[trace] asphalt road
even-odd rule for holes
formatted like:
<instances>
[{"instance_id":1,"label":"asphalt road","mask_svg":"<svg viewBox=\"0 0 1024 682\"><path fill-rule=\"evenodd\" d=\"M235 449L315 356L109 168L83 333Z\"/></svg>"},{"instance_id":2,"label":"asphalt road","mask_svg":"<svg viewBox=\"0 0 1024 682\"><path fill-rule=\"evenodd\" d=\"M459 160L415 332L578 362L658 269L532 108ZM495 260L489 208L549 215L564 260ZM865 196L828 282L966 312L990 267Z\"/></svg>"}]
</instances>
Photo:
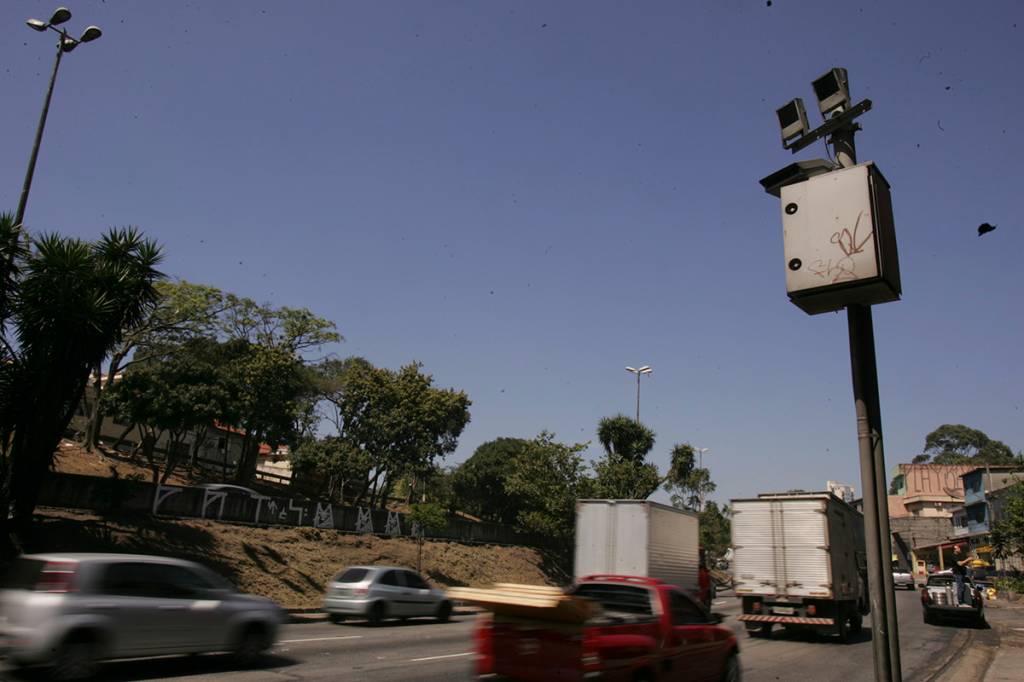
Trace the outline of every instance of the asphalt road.
<instances>
[{"instance_id":1,"label":"asphalt road","mask_svg":"<svg viewBox=\"0 0 1024 682\"><path fill-rule=\"evenodd\" d=\"M115 681L244 682L293 680L440 681L473 680L472 633L473 616L460 616L445 624L417 620L374 628L358 623L336 625L320 622L284 626L278 644L258 669L236 670L229 656L215 655L111 663L104 668L102 679ZM740 641L744 678L753 682L802 679L818 681L867 682L873 679L872 651L867 621L864 633L846 644L777 630L770 639L747 638L742 625L734 619L738 611L738 600L728 596L717 599L714 609L726 616L725 623L736 631ZM923 625L917 592L900 592L896 594L900 622L903 669L906 682L927 682L955 651L963 636L955 638L958 627Z\"/></svg>"}]
</instances>

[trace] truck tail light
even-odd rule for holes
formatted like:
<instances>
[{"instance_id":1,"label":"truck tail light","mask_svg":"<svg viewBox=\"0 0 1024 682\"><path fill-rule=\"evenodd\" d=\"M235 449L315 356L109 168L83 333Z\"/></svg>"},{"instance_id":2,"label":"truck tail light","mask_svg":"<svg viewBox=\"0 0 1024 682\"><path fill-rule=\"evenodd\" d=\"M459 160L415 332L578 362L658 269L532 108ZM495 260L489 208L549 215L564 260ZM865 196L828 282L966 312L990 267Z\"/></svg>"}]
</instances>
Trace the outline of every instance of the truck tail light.
<instances>
[{"instance_id":1,"label":"truck tail light","mask_svg":"<svg viewBox=\"0 0 1024 682\"><path fill-rule=\"evenodd\" d=\"M817 612L815 604L811 604L806 607L806 612L808 616L815 616Z\"/></svg>"},{"instance_id":2,"label":"truck tail light","mask_svg":"<svg viewBox=\"0 0 1024 682\"><path fill-rule=\"evenodd\" d=\"M62 593L72 592L76 591L75 578L77 562L58 562L54 561L46 563L41 572L35 588L37 592Z\"/></svg>"},{"instance_id":3,"label":"truck tail light","mask_svg":"<svg viewBox=\"0 0 1024 682\"><path fill-rule=\"evenodd\" d=\"M593 638L586 638L583 643L581 660L583 673L600 671L601 667L601 659L600 654Z\"/></svg>"},{"instance_id":4,"label":"truck tail light","mask_svg":"<svg viewBox=\"0 0 1024 682\"><path fill-rule=\"evenodd\" d=\"M364 596L368 593L369 589L367 588L357 588L353 589L353 594L357 596Z\"/></svg>"},{"instance_id":5,"label":"truck tail light","mask_svg":"<svg viewBox=\"0 0 1024 682\"><path fill-rule=\"evenodd\" d=\"M474 631L474 636L476 647L476 666L478 675L489 675L494 673L493 624L491 615L480 615L478 619Z\"/></svg>"},{"instance_id":6,"label":"truck tail light","mask_svg":"<svg viewBox=\"0 0 1024 682\"><path fill-rule=\"evenodd\" d=\"M751 609L754 613L758 613L761 612L762 608L762 602L758 601L756 601L751 604Z\"/></svg>"},{"instance_id":7,"label":"truck tail light","mask_svg":"<svg viewBox=\"0 0 1024 682\"><path fill-rule=\"evenodd\" d=\"M921 602L926 605L932 603L932 599L926 587L922 587L920 591Z\"/></svg>"}]
</instances>

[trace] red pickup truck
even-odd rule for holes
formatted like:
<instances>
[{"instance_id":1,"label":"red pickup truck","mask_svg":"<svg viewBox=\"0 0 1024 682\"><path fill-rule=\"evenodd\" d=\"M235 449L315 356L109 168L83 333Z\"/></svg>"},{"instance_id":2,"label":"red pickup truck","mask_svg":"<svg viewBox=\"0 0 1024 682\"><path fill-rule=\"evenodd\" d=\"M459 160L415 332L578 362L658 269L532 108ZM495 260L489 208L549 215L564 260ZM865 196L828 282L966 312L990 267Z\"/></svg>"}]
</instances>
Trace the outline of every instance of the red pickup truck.
<instances>
[{"instance_id":1,"label":"red pickup truck","mask_svg":"<svg viewBox=\"0 0 1024 682\"><path fill-rule=\"evenodd\" d=\"M708 612L680 588L650 578L623 576L597 575L583 578L567 592L572 595L592 600L600 606L596 616L580 624L489 614L481 616L476 629L477 671L482 679L510 679L536 681L599 680L603 682L651 682L667 680L739 682L741 676L737 640L732 631L720 624L721 618Z\"/></svg>"}]
</instances>

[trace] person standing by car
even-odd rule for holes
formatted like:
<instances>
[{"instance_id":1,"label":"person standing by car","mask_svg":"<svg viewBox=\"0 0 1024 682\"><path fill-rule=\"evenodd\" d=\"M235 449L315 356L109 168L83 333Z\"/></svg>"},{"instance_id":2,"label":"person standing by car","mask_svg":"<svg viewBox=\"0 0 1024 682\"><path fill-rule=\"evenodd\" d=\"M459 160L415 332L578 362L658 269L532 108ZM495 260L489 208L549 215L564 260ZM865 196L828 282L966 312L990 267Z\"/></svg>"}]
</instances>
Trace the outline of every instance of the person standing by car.
<instances>
[{"instance_id":1,"label":"person standing by car","mask_svg":"<svg viewBox=\"0 0 1024 682\"><path fill-rule=\"evenodd\" d=\"M970 557L962 558L961 545L954 545L954 562L951 568L955 581L958 606L965 603L965 579L967 570L966 567L972 560Z\"/></svg>"}]
</instances>

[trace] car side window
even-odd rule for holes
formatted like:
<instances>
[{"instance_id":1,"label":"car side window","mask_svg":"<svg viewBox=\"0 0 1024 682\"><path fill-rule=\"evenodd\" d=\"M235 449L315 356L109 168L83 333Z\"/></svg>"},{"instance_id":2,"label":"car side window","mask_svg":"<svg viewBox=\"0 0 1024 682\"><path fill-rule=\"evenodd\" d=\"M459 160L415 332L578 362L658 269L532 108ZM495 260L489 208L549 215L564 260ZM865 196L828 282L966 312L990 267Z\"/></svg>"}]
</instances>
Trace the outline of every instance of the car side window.
<instances>
[{"instance_id":1,"label":"car side window","mask_svg":"<svg viewBox=\"0 0 1024 682\"><path fill-rule=\"evenodd\" d=\"M429 587L423 579L417 574L411 571L405 571L404 573L405 583L407 587L414 589L429 589Z\"/></svg>"},{"instance_id":2,"label":"car side window","mask_svg":"<svg viewBox=\"0 0 1024 682\"><path fill-rule=\"evenodd\" d=\"M126 562L111 564L107 567L100 582L100 592L109 595L154 598L174 598L187 599L194 598L203 590L208 589L212 586L206 579L195 572L180 566L155 563L136 563Z\"/></svg>"},{"instance_id":3,"label":"car side window","mask_svg":"<svg viewBox=\"0 0 1024 682\"><path fill-rule=\"evenodd\" d=\"M685 595L673 590L670 594L670 606L673 625L685 625L702 624L709 621L702 610L695 602Z\"/></svg>"},{"instance_id":4,"label":"car side window","mask_svg":"<svg viewBox=\"0 0 1024 682\"><path fill-rule=\"evenodd\" d=\"M165 595L170 598L195 598L213 587L211 583L197 573L183 566L169 565L153 565L158 568L157 576L164 585Z\"/></svg>"},{"instance_id":5,"label":"car side window","mask_svg":"<svg viewBox=\"0 0 1024 682\"><path fill-rule=\"evenodd\" d=\"M399 587L403 586L398 571L390 570L383 574L379 581L379 584L389 586L395 586Z\"/></svg>"}]
</instances>

